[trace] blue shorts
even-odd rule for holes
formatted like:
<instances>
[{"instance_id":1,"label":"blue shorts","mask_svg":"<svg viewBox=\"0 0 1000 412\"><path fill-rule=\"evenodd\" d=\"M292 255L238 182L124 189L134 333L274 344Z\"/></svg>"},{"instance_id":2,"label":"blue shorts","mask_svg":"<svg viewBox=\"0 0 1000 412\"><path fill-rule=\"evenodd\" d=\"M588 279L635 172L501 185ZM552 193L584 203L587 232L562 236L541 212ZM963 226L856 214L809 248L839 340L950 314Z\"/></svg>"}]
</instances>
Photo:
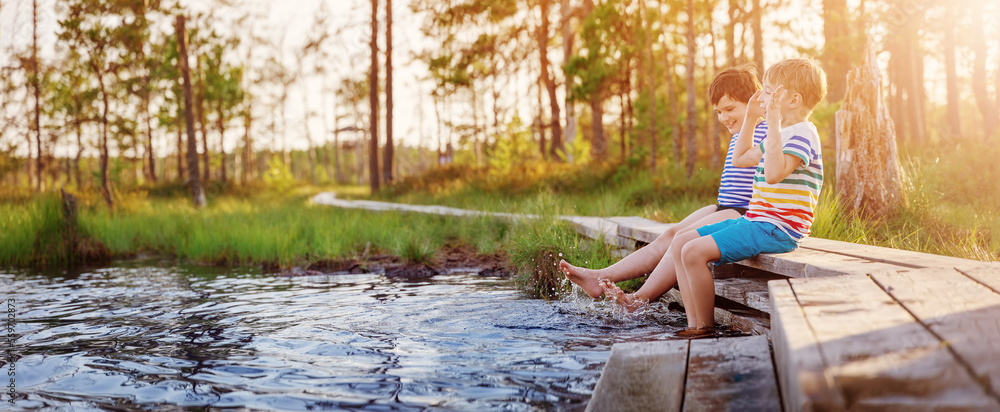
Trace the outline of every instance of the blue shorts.
<instances>
[{"instance_id":1,"label":"blue shorts","mask_svg":"<svg viewBox=\"0 0 1000 412\"><path fill-rule=\"evenodd\" d=\"M774 224L766 222L754 222L742 217L701 227L696 230L700 236L707 236L711 235L720 251L721 257L717 265L736 262L756 256L762 253L780 253L789 252L797 248L797 243L787 234Z\"/></svg>"}]
</instances>

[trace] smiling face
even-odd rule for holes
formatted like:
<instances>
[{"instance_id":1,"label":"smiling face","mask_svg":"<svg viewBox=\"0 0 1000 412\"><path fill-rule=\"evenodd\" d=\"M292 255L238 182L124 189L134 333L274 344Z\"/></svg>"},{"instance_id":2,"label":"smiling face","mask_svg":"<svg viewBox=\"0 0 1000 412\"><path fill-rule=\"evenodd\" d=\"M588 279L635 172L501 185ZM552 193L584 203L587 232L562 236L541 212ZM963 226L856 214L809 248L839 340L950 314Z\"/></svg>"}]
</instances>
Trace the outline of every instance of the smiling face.
<instances>
[{"instance_id":1,"label":"smiling face","mask_svg":"<svg viewBox=\"0 0 1000 412\"><path fill-rule=\"evenodd\" d=\"M744 120L747 108L747 104L742 102L736 101L725 95L713 107L719 121L726 126L731 134L737 133L741 130Z\"/></svg>"}]
</instances>

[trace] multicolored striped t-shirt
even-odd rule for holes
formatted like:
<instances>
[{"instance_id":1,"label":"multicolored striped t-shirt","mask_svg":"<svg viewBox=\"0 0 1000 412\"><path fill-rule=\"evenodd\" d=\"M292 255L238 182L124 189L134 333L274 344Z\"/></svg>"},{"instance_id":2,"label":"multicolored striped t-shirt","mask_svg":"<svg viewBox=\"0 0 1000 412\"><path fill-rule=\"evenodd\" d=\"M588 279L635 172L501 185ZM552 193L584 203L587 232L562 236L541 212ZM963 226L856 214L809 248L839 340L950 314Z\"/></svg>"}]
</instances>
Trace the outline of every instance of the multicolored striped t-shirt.
<instances>
[{"instance_id":1,"label":"multicolored striped t-shirt","mask_svg":"<svg viewBox=\"0 0 1000 412\"><path fill-rule=\"evenodd\" d=\"M781 130L782 152L799 158L803 161L788 177L776 184L769 184L765 181L763 156L757 168L749 210L745 216L747 220L774 223L798 243L810 234L810 228L814 220L814 213L823 183L823 168L820 141L816 127L810 122L801 122ZM759 146L764 153L763 141Z\"/></svg>"},{"instance_id":2,"label":"multicolored striped t-shirt","mask_svg":"<svg viewBox=\"0 0 1000 412\"><path fill-rule=\"evenodd\" d=\"M735 146L739 133L732 135L721 178L717 202L721 206L742 208L747 209L752 196L752 189L755 171L755 167L746 167L742 168L733 166L732 161ZM755 127L753 135L753 145L757 145L766 137L767 131L766 122L761 122Z\"/></svg>"}]
</instances>

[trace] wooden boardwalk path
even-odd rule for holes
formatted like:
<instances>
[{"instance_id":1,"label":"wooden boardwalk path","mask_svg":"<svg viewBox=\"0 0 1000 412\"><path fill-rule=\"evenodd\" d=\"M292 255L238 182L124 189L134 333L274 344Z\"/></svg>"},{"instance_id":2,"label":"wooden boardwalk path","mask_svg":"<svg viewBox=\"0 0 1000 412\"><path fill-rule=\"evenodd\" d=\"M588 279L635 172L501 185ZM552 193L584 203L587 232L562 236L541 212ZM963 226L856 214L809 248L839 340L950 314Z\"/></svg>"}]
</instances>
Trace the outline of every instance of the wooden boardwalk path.
<instances>
[{"instance_id":1,"label":"wooden boardwalk path","mask_svg":"<svg viewBox=\"0 0 1000 412\"><path fill-rule=\"evenodd\" d=\"M656 410L967 410L1000 411L1000 262L982 262L809 237L794 252L759 256L716 270L716 305L725 308L717 320L737 322L745 318L731 313L750 313L750 327L758 336L704 340L616 344L587 410L601 411ZM631 250L649 243L671 225L634 217L608 218L560 216L575 225L579 233ZM315 196L314 203L345 207L468 216L485 215L489 213L442 207L341 200L329 193ZM513 219L537 217L506 214L489 214Z\"/></svg>"}]
</instances>

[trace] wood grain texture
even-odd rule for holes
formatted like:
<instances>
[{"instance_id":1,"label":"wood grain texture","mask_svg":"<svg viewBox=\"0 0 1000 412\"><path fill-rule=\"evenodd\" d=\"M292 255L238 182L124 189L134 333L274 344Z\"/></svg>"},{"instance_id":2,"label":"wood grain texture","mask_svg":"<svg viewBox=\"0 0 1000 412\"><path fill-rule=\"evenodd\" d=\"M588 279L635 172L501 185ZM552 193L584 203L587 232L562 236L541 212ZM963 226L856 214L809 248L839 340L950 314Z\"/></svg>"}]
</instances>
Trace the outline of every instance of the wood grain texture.
<instances>
[{"instance_id":1,"label":"wood grain texture","mask_svg":"<svg viewBox=\"0 0 1000 412\"><path fill-rule=\"evenodd\" d=\"M771 305L771 336L773 347L775 365L785 411L836 410L843 410L844 401L834 380L826 372L826 363L821 353L819 344L800 306L788 280L773 280L768 282Z\"/></svg>"},{"instance_id":2,"label":"wood grain texture","mask_svg":"<svg viewBox=\"0 0 1000 412\"><path fill-rule=\"evenodd\" d=\"M688 341L679 340L637 343L619 343L614 345L607 363L595 388L593 395L585 411L679 411L681 407L688 353Z\"/></svg>"},{"instance_id":3,"label":"wood grain texture","mask_svg":"<svg viewBox=\"0 0 1000 412\"><path fill-rule=\"evenodd\" d=\"M683 411L773 411L780 410L780 400L768 341L765 336L747 336L749 337L691 340L688 362L688 371L683 406Z\"/></svg>"},{"instance_id":4,"label":"wood grain texture","mask_svg":"<svg viewBox=\"0 0 1000 412\"><path fill-rule=\"evenodd\" d=\"M891 409L902 410L917 409L981 410L995 407L995 403L969 375L964 367L941 342L867 275L846 275L837 277L806 279L791 279L789 283L818 343L829 375L833 377L840 391L846 409Z\"/></svg>"},{"instance_id":5,"label":"wood grain texture","mask_svg":"<svg viewBox=\"0 0 1000 412\"><path fill-rule=\"evenodd\" d=\"M651 243L659 236L670 227L675 225L671 223L663 223L639 217L621 217L607 218L618 224L618 235L624 237L634 239L641 242L647 243Z\"/></svg>"},{"instance_id":6,"label":"wood grain texture","mask_svg":"<svg viewBox=\"0 0 1000 412\"><path fill-rule=\"evenodd\" d=\"M800 248L845 255L913 268L930 267L969 267L981 265L983 262L952 257L882 247L810 237L801 242Z\"/></svg>"},{"instance_id":7,"label":"wood grain texture","mask_svg":"<svg viewBox=\"0 0 1000 412\"><path fill-rule=\"evenodd\" d=\"M896 270L905 269L909 267L873 261L868 259L808 249L801 247L791 252L779 254L762 254L752 258L737 262L739 264L794 278L807 278L833 276L849 274L864 274L879 270Z\"/></svg>"},{"instance_id":8,"label":"wood grain texture","mask_svg":"<svg viewBox=\"0 0 1000 412\"><path fill-rule=\"evenodd\" d=\"M872 278L885 290L947 344L967 367L974 373L973 380L983 382L995 400L1000 392L1000 347L997 343L1000 339L1000 294L958 271L945 269L923 269L909 272L882 272L873 274Z\"/></svg>"}]
</instances>

